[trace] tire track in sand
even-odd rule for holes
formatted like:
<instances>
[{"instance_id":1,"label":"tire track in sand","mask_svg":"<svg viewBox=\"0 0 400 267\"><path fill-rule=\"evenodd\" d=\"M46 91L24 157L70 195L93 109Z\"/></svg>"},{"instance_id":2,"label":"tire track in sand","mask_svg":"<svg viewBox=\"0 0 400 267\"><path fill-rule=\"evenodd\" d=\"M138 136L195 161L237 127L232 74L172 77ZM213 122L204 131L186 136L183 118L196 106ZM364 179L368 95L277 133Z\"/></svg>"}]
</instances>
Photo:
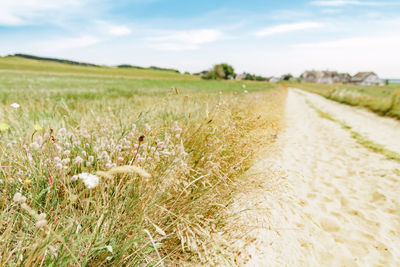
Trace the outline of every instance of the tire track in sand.
<instances>
[{"instance_id":1,"label":"tire track in sand","mask_svg":"<svg viewBox=\"0 0 400 267\"><path fill-rule=\"evenodd\" d=\"M254 182L261 183L257 188L239 195L233 206L233 212L239 212L240 216L237 221L241 233L246 232L233 244L241 253L239 264L244 261L251 266L399 266L400 262L400 164L394 161L386 160L383 156L369 151L360 145L337 123L322 118L306 104L307 99L317 106L336 105L329 101L321 103L319 98L312 98L291 89L288 96L286 109L287 123L286 130L278 139L275 153L256 164L251 171L257 175ZM341 111L330 106L330 111L334 116ZM358 125L363 123L357 120Z\"/></svg>"}]
</instances>

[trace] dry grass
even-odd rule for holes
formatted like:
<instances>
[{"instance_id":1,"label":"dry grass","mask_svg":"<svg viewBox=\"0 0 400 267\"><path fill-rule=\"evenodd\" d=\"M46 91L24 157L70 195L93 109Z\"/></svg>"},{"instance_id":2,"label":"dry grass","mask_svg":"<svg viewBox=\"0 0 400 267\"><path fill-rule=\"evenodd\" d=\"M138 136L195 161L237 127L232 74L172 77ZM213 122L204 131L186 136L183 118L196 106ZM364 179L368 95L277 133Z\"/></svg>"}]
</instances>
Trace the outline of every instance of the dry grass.
<instances>
[{"instance_id":1,"label":"dry grass","mask_svg":"<svg viewBox=\"0 0 400 267\"><path fill-rule=\"evenodd\" d=\"M0 265L23 265L28 266L51 265L93 266L124 265L157 265L179 261L210 262L225 252L211 249L210 237L222 227L226 221L222 212L229 203L238 185L238 180L249 167L257 147L272 142L279 129L277 121L270 113L283 104L284 88L261 92L219 92L193 92L183 95L178 89L159 96L140 95L107 97L99 90L97 98L64 98L62 90L54 88L59 98L56 103L52 96L42 91L29 91L29 96L20 101L21 108L13 109L7 99L0 107L4 114L1 118L0 157ZM17 90L17 94L28 94L26 90ZM86 93L80 88L79 94Z\"/></svg>"}]
</instances>

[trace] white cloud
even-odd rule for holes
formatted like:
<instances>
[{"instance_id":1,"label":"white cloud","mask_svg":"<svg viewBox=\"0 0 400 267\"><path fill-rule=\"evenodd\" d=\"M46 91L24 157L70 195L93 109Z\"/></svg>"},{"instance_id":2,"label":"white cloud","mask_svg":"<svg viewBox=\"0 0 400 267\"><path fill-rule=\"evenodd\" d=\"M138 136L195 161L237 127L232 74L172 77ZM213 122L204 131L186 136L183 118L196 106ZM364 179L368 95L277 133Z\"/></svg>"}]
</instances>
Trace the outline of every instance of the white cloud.
<instances>
[{"instance_id":1,"label":"white cloud","mask_svg":"<svg viewBox=\"0 0 400 267\"><path fill-rule=\"evenodd\" d=\"M167 51L184 51L195 50L201 48L197 45L193 44L189 44L171 43L157 43L159 44L154 44L150 46L152 48L156 50Z\"/></svg>"},{"instance_id":2,"label":"white cloud","mask_svg":"<svg viewBox=\"0 0 400 267\"><path fill-rule=\"evenodd\" d=\"M122 25L112 25L114 26L110 26L108 30L108 33L115 36L120 36L129 35L131 33L131 29L129 27Z\"/></svg>"},{"instance_id":3,"label":"white cloud","mask_svg":"<svg viewBox=\"0 0 400 267\"><path fill-rule=\"evenodd\" d=\"M115 24L111 22L107 21L99 20L95 22L96 27L95 29L98 33L102 35L121 36L128 35L132 32L130 28L128 26L124 25Z\"/></svg>"},{"instance_id":4,"label":"white cloud","mask_svg":"<svg viewBox=\"0 0 400 267\"><path fill-rule=\"evenodd\" d=\"M348 5L360 5L361 3L360 1L350 0L321 0L319 1L312 1L311 4L314 5L323 6L336 7Z\"/></svg>"},{"instance_id":5,"label":"white cloud","mask_svg":"<svg viewBox=\"0 0 400 267\"><path fill-rule=\"evenodd\" d=\"M152 40L159 41L174 41L186 43L197 44L207 43L212 42L218 40L222 33L217 30L213 29L202 29L200 30L191 30L187 31L175 32L161 36L151 38Z\"/></svg>"},{"instance_id":6,"label":"white cloud","mask_svg":"<svg viewBox=\"0 0 400 267\"><path fill-rule=\"evenodd\" d=\"M64 12L72 9L81 7L89 0L78 1L80 0L65 0L61 1L47 0L0 0L0 25L20 25L29 24L37 22L37 18L42 18L50 17L54 14L50 12L60 11Z\"/></svg>"},{"instance_id":7,"label":"white cloud","mask_svg":"<svg viewBox=\"0 0 400 267\"><path fill-rule=\"evenodd\" d=\"M324 26L324 24L315 22L300 22L296 23L288 24L283 24L265 28L256 32L255 33L256 36L267 36L275 34L288 32L299 31L310 29L320 28Z\"/></svg>"},{"instance_id":8,"label":"white cloud","mask_svg":"<svg viewBox=\"0 0 400 267\"><path fill-rule=\"evenodd\" d=\"M380 1L368 1L348 0L317 0L319 1L315 1L309 2L313 5L329 7L340 7L349 5L366 6L384 6L399 5L399 3L392 3Z\"/></svg>"},{"instance_id":9,"label":"white cloud","mask_svg":"<svg viewBox=\"0 0 400 267\"><path fill-rule=\"evenodd\" d=\"M374 37L358 37L342 39L330 41L323 42L319 42L307 43L295 45L293 47L299 48L322 49L357 49L361 50L366 49L373 50L377 49L381 50L387 48L391 48L395 49L400 46L400 37L392 36L376 36Z\"/></svg>"},{"instance_id":10,"label":"white cloud","mask_svg":"<svg viewBox=\"0 0 400 267\"><path fill-rule=\"evenodd\" d=\"M201 44L209 43L214 42L220 39L223 34L219 31L214 29L202 29L198 30L177 31L154 37L148 39L156 43L150 46L156 49L161 50L177 51L184 50L192 50L199 49Z\"/></svg>"}]
</instances>

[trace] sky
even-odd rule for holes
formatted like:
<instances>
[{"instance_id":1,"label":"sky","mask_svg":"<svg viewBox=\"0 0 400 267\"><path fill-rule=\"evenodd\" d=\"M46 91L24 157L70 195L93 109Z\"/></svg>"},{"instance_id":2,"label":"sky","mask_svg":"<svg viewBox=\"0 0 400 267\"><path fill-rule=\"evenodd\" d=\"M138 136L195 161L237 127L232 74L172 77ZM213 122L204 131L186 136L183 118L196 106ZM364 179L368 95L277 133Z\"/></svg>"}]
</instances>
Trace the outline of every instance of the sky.
<instances>
[{"instance_id":1,"label":"sky","mask_svg":"<svg viewBox=\"0 0 400 267\"><path fill-rule=\"evenodd\" d=\"M128 64L142 66L155 66L175 68L181 71L196 72L210 68L214 64L225 62L233 65L237 73L247 72L268 76L279 76L285 73L291 73L297 76L309 69L334 70L354 74L359 71L373 71L383 78L400 78L400 0L246 0L205 0L199 1L161 0L0 0L0 55L24 53L48 57L54 57L107 65Z\"/></svg>"}]
</instances>

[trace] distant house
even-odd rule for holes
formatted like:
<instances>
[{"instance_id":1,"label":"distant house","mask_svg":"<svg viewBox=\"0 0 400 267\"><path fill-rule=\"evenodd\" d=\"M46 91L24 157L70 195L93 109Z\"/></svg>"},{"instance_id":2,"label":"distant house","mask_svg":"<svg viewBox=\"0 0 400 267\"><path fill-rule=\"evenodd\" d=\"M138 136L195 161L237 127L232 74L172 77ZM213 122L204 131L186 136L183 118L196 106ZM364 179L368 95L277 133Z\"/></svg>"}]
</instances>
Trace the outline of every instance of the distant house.
<instances>
[{"instance_id":1,"label":"distant house","mask_svg":"<svg viewBox=\"0 0 400 267\"><path fill-rule=\"evenodd\" d=\"M275 77L271 77L269 80L269 82L275 83L279 81L279 78Z\"/></svg>"},{"instance_id":2,"label":"distant house","mask_svg":"<svg viewBox=\"0 0 400 267\"><path fill-rule=\"evenodd\" d=\"M358 73L352 77L351 82L356 84L363 85L377 85L382 84L382 80L373 72L360 72Z\"/></svg>"},{"instance_id":3,"label":"distant house","mask_svg":"<svg viewBox=\"0 0 400 267\"><path fill-rule=\"evenodd\" d=\"M347 83L351 82L352 77L351 76L350 74L346 73L339 73L340 78L342 83Z\"/></svg>"},{"instance_id":4,"label":"distant house","mask_svg":"<svg viewBox=\"0 0 400 267\"><path fill-rule=\"evenodd\" d=\"M241 73L243 74L239 74L236 76L236 80L244 80L246 77L246 73Z\"/></svg>"},{"instance_id":5,"label":"distant house","mask_svg":"<svg viewBox=\"0 0 400 267\"><path fill-rule=\"evenodd\" d=\"M332 84L335 83L346 83L350 81L351 77L348 73L339 73L335 71L318 71L312 70L310 71L305 71L305 72L301 74L300 78L301 78L303 82L318 83Z\"/></svg>"}]
</instances>

